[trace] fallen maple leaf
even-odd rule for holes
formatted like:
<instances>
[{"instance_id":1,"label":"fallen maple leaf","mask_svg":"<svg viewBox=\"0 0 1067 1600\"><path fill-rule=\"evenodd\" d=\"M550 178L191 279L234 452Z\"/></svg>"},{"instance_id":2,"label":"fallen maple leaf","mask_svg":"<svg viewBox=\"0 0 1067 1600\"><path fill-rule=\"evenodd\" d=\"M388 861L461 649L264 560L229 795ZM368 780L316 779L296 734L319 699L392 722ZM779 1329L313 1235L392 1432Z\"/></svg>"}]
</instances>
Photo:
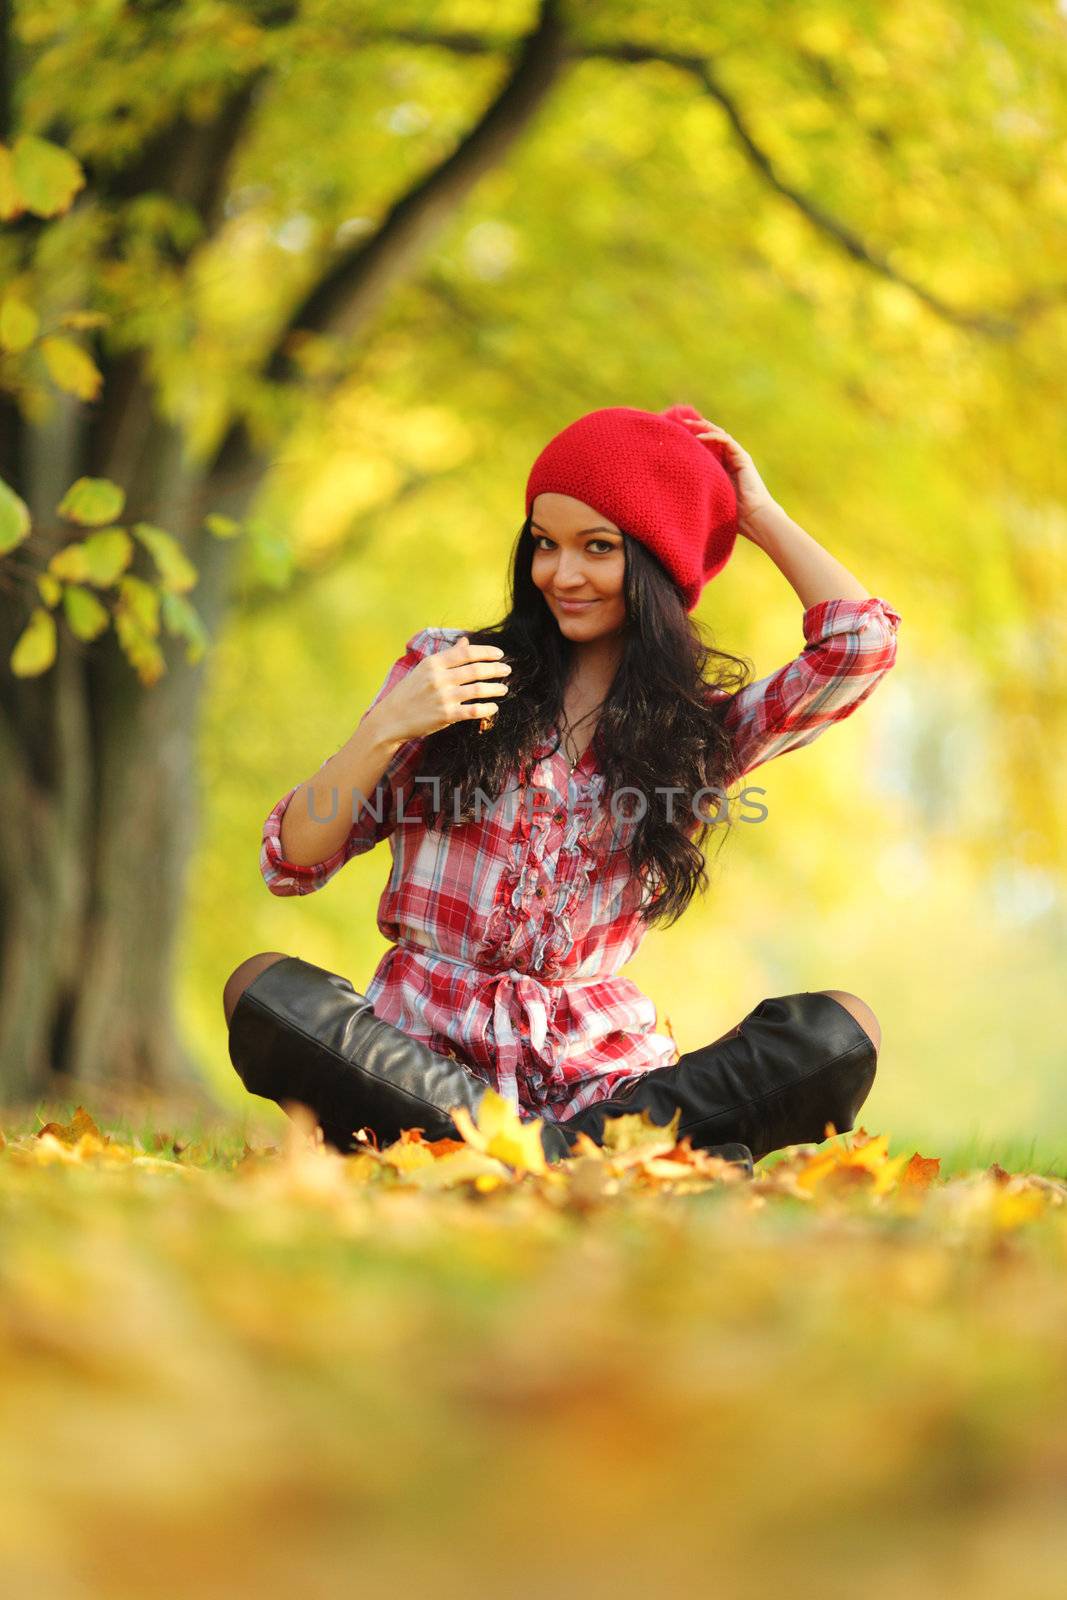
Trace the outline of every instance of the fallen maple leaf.
<instances>
[{"instance_id":1,"label":"fallen maple leaf","mask_svg":"<svg viewBox=\"0 0 1067 1600\"><path fill-rule=\"evenodd\" d=\"M416 1143L436 1156L457 1151L466 1148L465 1141L446 1137L434 1140L426 1140L421 1129L417 1128L401 1129L400 1142L405 1143Z\"/></svg>"},{"instance_id":2,"label":"fallen maple leaf","mask_svg":"<svg viewBox=\"0 0 1067 1600\"><path fill-rule=\"evenodd\" d=\"M811 1190L828 1181L834 1187L869 1186L873 1194L881 1194L893 1188L906 1161L904 1156L890 1158L888 1154L888 1134L871 1138L862 1130L858 1130L856 1137L847 1144L834 1144L802 1160L792 1176L802 1189Z\"/></svg>"},{"instance_id":3,"label":"fallen maple leaf","mask_svg":"<svg viewBox=\"0 0 1067 1600\"><path fill-rule=\"evenodd\" d=\"M66 1125L54 1122L46 1123L35 1135L39 1138L46 1134L50 1135L64 1145L71 1146L77 1144L83 1135L88 1135L104 1144L111 1142L103 1135L88 1112L80 1104L76 1109L71 1122Z\"/></svg>"},{"instance_id":4,"label":"fallen maple leaf","mask_svg":"<svg viewBox=\"0 0 1067 1600\"><path fill-rule=\"evenodd\" d=\"M605 1122L602 1137L603 1149L614 1157L626 1157L636 1153L639 1160L642 1149L648 1155L663 1155L675 1148L678 1141L678 1132L682 1111L679 1105L668 1124L657 1124L646 1110L608 1118Z\"/></svg>"},{"instance_id":5,"label":"fallen maple leaf","mask_svg":"<svg viewBox=\"0 0 1067 1600\"><path fill-rule=\"evenodd\" d=\"M403 1183L425 1190L448 1188L470 1182L479 1191L488 1191L514 1182L513 1175L503 1161L460 1142L454 1150L443 1153L421 1165L403 1170ZM386 1150L382 1159L389 1158Z\"/></svg>"},{"instance_id":6,"label":"fallen maple leaf","mask_svg":"<svg viewBox=\"0 0 1067 1600\"><path fill-rule=\"evenodd\" d=\"M899 1187L926 1189L940 1175L940 1160L936 1158L926 1158L915 1152L901 1174L899 1180Z\"/></svg>"},{"instance_id":7,"label":"fallen maple leaf","mask_svg":"<svg viewBox=\"0 0 1067 1600\"><path fill-rule=\"evenodd\" d=\"M541 1136L541 1118L523 1123L516 1107L492 1088L488 1087L477 1108L477 1121L473 1120L465 1107L450 1107L450 1113L465 1142L483 1153L496 1158L518 1171L545 1174L547 1167Z\"/></svg>"}]
</instances>

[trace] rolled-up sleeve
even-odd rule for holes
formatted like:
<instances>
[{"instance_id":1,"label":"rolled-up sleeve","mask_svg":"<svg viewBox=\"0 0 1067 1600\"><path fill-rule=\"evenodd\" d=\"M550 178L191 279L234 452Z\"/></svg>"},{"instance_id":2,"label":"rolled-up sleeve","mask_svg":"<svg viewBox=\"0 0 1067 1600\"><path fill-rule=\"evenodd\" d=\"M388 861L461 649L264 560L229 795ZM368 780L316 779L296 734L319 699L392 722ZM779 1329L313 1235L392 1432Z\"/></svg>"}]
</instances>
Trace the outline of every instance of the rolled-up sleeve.
<instances>
[{"instance_id":1,"label":"rolled-up sleeve","mask_svg":"<svg viewBox=\"0 0 1067 1600\"><path fill-rule=\"evenodd\" d=\"M882 597L872 596L861 601L842 599L820 601L803 612L804 649L792 662L730 696L723 723L732 737L731 783L774 757L812 743L827 727L850 716L895 663L900 616Z\"/></svg>"},{"instance_id":2,"label":"rolled-up sleeve","mask_svg":"<svg viewBox=\"0 0 1067 1600\"><path fill-rule=\"evenodd\" d=\"M333 854L317 863L303 865L287 860L281 845L281 828L285 812L301 785L295 785L277 801L263 823L260 852L260 872L270 892L278 896L304 895L322 888L352 857L365 853L396 830L401 795L410 798L425 738L416 738L399 745L373 792L364 799L338 795L336 804L347 806L354 813L348 835ZM425 655L448 646L458 634L457 629L425 628L413 635L402 654L393 664L360 723Z\"/></svg>"}]
</instances>

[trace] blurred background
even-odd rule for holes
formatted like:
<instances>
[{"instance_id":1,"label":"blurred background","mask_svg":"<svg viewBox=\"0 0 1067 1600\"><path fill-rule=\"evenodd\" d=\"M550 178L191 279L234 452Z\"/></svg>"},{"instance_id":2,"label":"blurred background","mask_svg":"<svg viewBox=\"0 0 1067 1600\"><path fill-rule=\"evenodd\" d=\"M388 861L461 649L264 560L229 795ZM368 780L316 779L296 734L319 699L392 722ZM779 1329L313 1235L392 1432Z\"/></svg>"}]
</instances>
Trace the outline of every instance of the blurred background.
<instances>
[{"instance_id":1,"label":"blurred background","mask_svg":"<svg viewBox=\"0 0 1067 1600\"><path fill-rule=\"evenodd\" d=\"M934 1155L1027 1153L1033 1165L1067 1165L1067 1080L1057 1003L1063 978L1067 512L1062 385L1067 334L1064 8L1053 4L809 3L543 5L502 1L78 5L2 5L0 304L0 1073L9 1105L94 1092L181 1095L278 1132L283 1114L250 1101L229 1064L220 991L230 970L256 950L287 950L366 984L385 946L374 919L391 860L384 843L311 897L274 899L258 874L260 827L271 806L343 743L411 634L422 625L477 626L499 616L530 463L552 433L591 408L691 403L741 441L786 511L901 614L897 665L852 718L753 775L770 813L710 859L711 889L671 930L654 930L626 972L652 996L683 1051L720 1035L766 994L839 987L867 999L884 1030L880 1070L862 1124ZM803 648L800 601L766 557L744 542L693 613L715 643L772 672Z\"/></svg>"}]
</instances>

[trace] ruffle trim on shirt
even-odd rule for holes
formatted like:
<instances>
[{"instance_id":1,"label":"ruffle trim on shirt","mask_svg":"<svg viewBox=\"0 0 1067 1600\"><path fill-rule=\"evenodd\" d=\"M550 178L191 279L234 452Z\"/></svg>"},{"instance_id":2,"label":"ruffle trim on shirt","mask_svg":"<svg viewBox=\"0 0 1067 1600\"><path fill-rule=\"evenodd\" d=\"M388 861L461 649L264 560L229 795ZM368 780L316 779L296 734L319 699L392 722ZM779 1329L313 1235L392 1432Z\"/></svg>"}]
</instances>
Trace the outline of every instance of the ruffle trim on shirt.
<instances>
[{"instance_id":1,"label":"ruffle trim on shirt","mask_svg":"<svg viewBox=\"0 0 1067 1600\"><path fill-rule=\"evenodd\" d=\"M535 819L532 808L526 799L527 787L543 788L532 784L532 775L536 767L535 760L527 764L518 791L515 818L494 905L488 916L482 942L482 960L507 966L523 931L523 908L536 892L548 834L544 818Z\"/></svg>"},{"instance_id":2,"label":"ruffle trim on shirt","mask_svg":"<svg viewBox=\"0 0 1067 1600\"><path fill-rule=\"evenodd\" d=\"M548 982L564 975L564 963L574 945L571 923L575 908L590 891L590 880L599 858L598 845L605 821L598 811L604 779L594 774L592 802L580 803L576 795L571 811L550 782L536 782L537 766L550 748L547 744L527 767L520 790L520 799L494 906L488 916L482 944L482 960L508 965L522 939L534 900L545 899L542 925L534 942L528 971ZM556 880L549 883L543 861L558 811L563 811L564 835L556 856ZM531 789L546 797L532 806L524 796Z\"/></svg>"},{"instance_id":3,"label":"ruffle trim on shirt","mask_svg":"<svg viewBox=\"0 0 1067 1600\"><path fill-rule=\"evenodd\" d=\"M594 778L595 789L592 803L575 809L568 819L559 854L560 861L575 862L574 870L565 874L562 882L556 884L552 900L546 909L545 921L534 947L531 969L545 981L559 979L564 973L564 964L574 948L572 921L574 913L592 891L592 876L601 858L601 842L606 825L602 816L594 823L603 787L603 778Z\"/></svg>"}]
</instances>

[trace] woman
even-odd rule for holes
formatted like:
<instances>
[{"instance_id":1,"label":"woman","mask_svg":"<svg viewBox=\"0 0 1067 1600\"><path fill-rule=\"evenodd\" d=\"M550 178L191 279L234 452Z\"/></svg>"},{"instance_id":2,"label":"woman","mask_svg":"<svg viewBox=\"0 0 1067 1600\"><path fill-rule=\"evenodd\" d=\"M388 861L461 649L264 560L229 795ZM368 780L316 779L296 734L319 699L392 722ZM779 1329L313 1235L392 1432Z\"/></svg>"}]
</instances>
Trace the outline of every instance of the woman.
<instances>
[{"instance_id":1,"label":"woman","mask_svg":"<svg viewBox=\"0 0 1067 1600\"><path fill-rule=\"evenodd\" d=\"M509 611L501 623L479 630L427 627L414 634L344 747L275 805L264 825L260 867L272 893L295 896L318 890L350 859L389 837L394 865L378 909L378 927L390 943L363 995L344 977L275 951L248 958L229 978L223 995L233 1064L251 1092L312 1108L328 1142L348 1151L361 1127L383 1144L416 1126L430 1139L458 1134L449 1109L475 1110L489 1083L541 1126L548 1159L567 1154L581 1130L599 1142L608 1116L645 1110L663 1125L681 1108L679 1134L746 1166L775 1148L849 1129L873 1082L881 1033L872 1011L857 997L836 989L765 998L722 1038L682 1055L657 1027L655 1004L620 972L653 922L672 923L706 881L702 841L729 826L728 788L768 759L805 745L856 709L895 660L898 616L786 515L767 490L746 450L688 405L660 413L615 406L580 417L547 444L528 475L525 520L513 551ZM782 669L752 684L744 661L705 645L689 616L705 584L725 568L739 534L766 551L798 593L806 647Z\"/></svg>"}]
</instances>

